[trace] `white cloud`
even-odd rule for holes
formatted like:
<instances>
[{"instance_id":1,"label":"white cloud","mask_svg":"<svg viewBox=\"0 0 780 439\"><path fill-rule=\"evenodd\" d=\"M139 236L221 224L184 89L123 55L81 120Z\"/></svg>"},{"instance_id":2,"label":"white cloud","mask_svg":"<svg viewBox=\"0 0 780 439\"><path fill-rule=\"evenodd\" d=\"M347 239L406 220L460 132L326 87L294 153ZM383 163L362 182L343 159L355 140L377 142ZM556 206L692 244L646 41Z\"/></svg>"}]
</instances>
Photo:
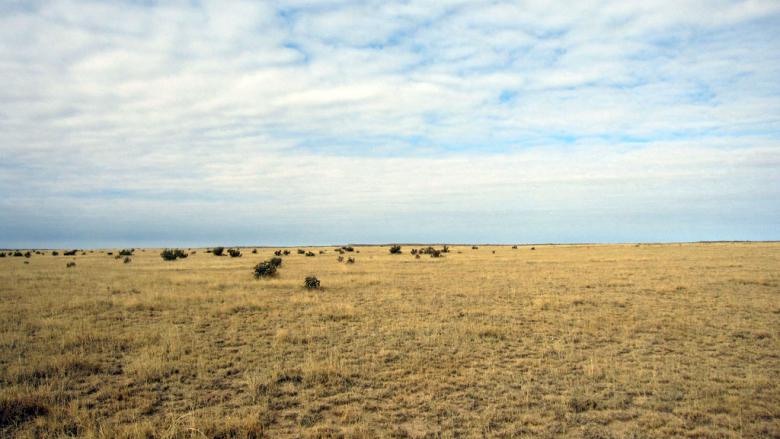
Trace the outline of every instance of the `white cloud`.
<instances>
[{"instance_id":1,"label":"white cloud","mask_svg":"<svg viewBox=\"0 0 780 439\"><path fill-rule=\"evenodd\" d=\"M359 215L366 241L384 236L370 233L370 223L394 212L441 210L451 212L538 209L551 212L578 209L584 216L593 206L639 213L665 201L689 212L704 212L713 201L737 196L780 214L777 202L780 104L780 62L772 55L778 51L780 7L776 1L718 2L677 1L664 3L584 2L556 6L545 2L399 2L169 3L152 7L136 3L72 1L0 9L0 190L8 224L0 242L18 239L18 222L47 207L80 205L73 218L117 206L136 212L138 228L157 209L186 212L213 207L233 209L242 218L282 229L305 212L326 211L332 216ZM47 234L32 230L27 238Z\"/></svg>"}]
</instances>

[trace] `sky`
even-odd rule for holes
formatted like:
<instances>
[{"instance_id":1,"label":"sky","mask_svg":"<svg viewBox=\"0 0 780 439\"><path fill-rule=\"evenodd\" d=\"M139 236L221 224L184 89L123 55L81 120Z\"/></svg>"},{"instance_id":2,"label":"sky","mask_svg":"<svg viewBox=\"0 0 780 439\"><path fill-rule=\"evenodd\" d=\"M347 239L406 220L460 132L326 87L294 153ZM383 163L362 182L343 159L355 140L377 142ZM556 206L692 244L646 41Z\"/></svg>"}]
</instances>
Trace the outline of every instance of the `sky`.
<instances>
[{"instance_id":1,"label":"sky","mask_svg":"<svg viewBox=\"0 0 780 439\"><path fill-rule=\"evenodd\" d=\"M776 1L484 1L290 1L269 2L187 1L5 1L0 9L0 247L80 247L254 245L420 242L425 243L665 242L709 240L780 240L780 3Z\"/></svg>"}]
</instances>

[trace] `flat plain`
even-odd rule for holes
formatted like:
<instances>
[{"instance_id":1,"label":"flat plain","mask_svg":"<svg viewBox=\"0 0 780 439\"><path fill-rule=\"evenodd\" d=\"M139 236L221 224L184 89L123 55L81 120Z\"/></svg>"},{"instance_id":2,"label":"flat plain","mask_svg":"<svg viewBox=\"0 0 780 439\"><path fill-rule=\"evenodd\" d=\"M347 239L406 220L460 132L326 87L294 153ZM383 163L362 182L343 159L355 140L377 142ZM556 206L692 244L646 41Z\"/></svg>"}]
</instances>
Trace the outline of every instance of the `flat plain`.
<instances>
[{"instance_id":1,"label":"flat plain","mask_svg":"<svg viewBox=\"0 0 780 439\"><path fill-rule=\"evenodd\" d=\"M703 243L683 244L518 246L453 246L441 258L411 256L412 246L403 246L403 254L391 255L386 247L355 247L355 264L339 263L334 247L309 247L316 256L299 255L294 247L272 279L254 279L251 267L274 254L272 248L242 248L243 257L217 257L200 248L184 260L162 261L159 249L137 249L128 264L100 249L70 256L38 255L0 258L0 436L5 437L98 437L102 438L257 437L780 437L780 243ZM313 273L323 282L320 290L305 290L303 279Z\"/></svg>"}]
</instances>

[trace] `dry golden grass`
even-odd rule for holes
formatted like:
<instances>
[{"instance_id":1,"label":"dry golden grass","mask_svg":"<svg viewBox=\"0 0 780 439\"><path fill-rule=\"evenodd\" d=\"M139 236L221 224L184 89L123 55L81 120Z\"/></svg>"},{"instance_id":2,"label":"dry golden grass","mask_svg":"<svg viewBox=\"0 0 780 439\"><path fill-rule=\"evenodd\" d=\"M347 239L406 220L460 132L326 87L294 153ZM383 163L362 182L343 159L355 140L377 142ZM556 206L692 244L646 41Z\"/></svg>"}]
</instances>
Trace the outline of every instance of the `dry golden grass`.
<instances>
[{"instance_id":1,"label":"dry golden grass","mask_svg":"<svg viewBox=\"0 0 780 439\"><path fill-rule=\"evenodd\" d=\"M354 265L340 264L333 249L315 257L287 255L276 279L253 279L252 265L271 256L274 249L245 250L242 258L216 257L201 251L184 260L163 262L157 250L138 251L127 265L99 251L68 257L50 255L0 259L0 436L9 437L327 437L780 437L780 243L632 245L505 247L454 246L446 257L414 259L406 246L402 255L389 255L387 247L362 247ZM321 279L324 291L303 290L303 278L314 273Z\"/></svg>"}]
</instances>

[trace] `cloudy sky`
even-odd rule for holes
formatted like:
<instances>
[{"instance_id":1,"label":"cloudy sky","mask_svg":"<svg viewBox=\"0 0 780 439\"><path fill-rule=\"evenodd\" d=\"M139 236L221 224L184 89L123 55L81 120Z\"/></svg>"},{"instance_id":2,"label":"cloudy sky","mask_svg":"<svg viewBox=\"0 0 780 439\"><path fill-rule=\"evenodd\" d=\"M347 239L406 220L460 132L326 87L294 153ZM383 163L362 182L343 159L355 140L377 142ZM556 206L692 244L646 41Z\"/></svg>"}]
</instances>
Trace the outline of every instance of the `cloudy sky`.
<instances>
[{"instance_id":1,"label":"cloudy sky","mask_svg":"<svg viewBox=\"0 0 780 439\"><path fill-rule=\"evenodd\" d=\"M0 246L153 246L326 244L352 242L597 242L780 239L780 4L777 0L613 2L379 1L185 2L75 1L0 1Z\"/></svg>"}]
</instances>

